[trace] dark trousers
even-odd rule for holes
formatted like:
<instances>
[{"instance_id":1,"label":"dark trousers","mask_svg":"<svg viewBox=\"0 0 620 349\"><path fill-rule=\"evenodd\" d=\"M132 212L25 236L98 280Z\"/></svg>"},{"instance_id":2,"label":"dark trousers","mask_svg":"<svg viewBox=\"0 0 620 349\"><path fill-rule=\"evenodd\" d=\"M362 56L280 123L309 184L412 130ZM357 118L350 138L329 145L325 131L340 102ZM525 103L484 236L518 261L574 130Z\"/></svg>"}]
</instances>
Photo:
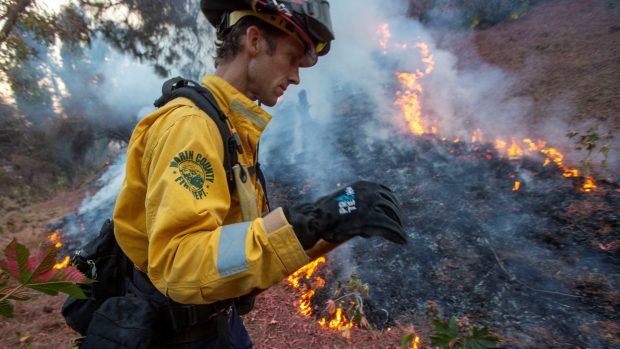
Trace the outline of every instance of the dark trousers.
<instances>
[{"instance_id":1,"label":"dark trousers","mask_svg":"<svg viewBox=\"0 0 620 349\"><path fill-rule=\"evenodd\" d=\"M242 320L233 306L229 323L229 334L231 349L251 349L253 346L250 338L243 324ZM168 349L220 349L219 344L218 336L213 336L189 343L173 344L165 346Z\"/></svg>"}]
</instances>

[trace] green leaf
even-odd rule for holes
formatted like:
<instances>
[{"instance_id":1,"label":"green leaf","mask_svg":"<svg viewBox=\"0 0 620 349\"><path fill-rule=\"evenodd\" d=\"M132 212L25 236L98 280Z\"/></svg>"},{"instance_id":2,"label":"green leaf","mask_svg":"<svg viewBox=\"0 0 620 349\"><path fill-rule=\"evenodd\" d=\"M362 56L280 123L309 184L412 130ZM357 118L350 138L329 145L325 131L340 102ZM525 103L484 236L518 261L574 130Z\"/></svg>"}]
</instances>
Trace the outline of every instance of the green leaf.
<instances>
[{"instance_id":1,"label":"green leaf","mask_svg":"<svg viewBox=\"0 0 620 349\"><path fill-rule=\"evenodd\" d=\"M13 318L13 306L6 300L4 300L0 302L0 315L9 318Z\"/></svg>"},{"instance_id":2,"label":"green leaf","mask_svg":"<svg viewBox=\"0 0 620 349\"><path fill-rule=\"evenodd\" d=\"M434 320L433 323L435 325L435 329L436 333L430 336L431 344L439 346L443 349L447 349L451 348L454 344L458 343L460 338L460 334L457 327L456 318L452 317L449 323L444 322L439 320Z\"/></svg>"},{"instance_id":3,"label":"green leaf","mask_svg":"<svg viewBox=\"0 0 620 349\"><path fill-rule=\"evenodd\" d=\"M42 292L46 294L55 296L60 292L67 294L75 298L79 299L83 299L87 298L80 286L70 282L59 281L57 282L49 282L38 284L32 284L26 285L26 287Z\"/></svg>"},{"instance_id":4,"label":"green leaf","mask_svg":"<svg viewBox=\"0 0 620 349\"><path fill-rule=\"evenodd\" d=\"M495 348L500 341L501 340L497 337L489 334L489 329L486 327L479 328L477 327L473 327L472 335L466 338L466 342L465 349L486 349Z\"/></svg>"}]
</instances>

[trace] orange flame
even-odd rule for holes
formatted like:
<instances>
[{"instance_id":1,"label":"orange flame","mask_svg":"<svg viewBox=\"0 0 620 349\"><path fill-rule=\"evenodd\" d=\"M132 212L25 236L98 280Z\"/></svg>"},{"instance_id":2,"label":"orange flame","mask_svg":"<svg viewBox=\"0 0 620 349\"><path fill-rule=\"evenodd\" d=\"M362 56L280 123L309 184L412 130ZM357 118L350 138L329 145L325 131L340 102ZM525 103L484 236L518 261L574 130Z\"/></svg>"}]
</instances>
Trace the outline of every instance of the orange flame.
<instances>
[{"instance_id":1,"label":"orange flame","mask_svg":"<svg viewBox=\"0 0 620 349\"><path fill-rule=\"evenodd\" d=\"M62 236L60 232L60 229L56 229L48 238L50 242L54 243L54 247L57 249L61 247L63 245L61 241ZM53 268L56 269L60 269L64 268L68 266L70 260L70 256L65 256L62 262L55 264Z\"/></svg>"},{"instance_id":2,"label":"orange flame","mask_svg":"<svg viewBox=\"0 0 620 349\"><path fill-rule=\"evenodd\" d=\"M522 149L517 143L514 137L513 136L511 145L508 149L507 153L508 157L512 159L517 158L521 158L523 154L523 150Z\"/></svg>"},{"instance_id":3,"label":"orange flame","mask_svg":"<svg viewBox=\"0 0 620 349\"><path fill-rule=\"evenodd\" d=\"M588 176L585 177L585 182L581 187L580 189L585 192L590 192L597 189L598 188L592 177Z\"/></svg>"},{"instance_id":4,"label":"orange flame","mask_svg":"<svg viewBox=\"0 0 620 349\"><path fill-rule=\"evenodd\" d=\"M300 313L305 316L309 316L313 314L311 299L315 296L316 290L325 286L325 280L318 276L314 276L320 265L326 262L325 257L320 257L304 266L288 277L288 282L290 286L301 291L297 307ZM317 321L321 328L330 329L341 331L352 328L355 324L348 319L343 313L342 307L337 307L333 312L330 320L324 317Z\"/></svg>"},{"instance_id":5,"label":"orange flame","mask_svg":"<svg viewBox=\"0 0 620 349\"><path fill-rule=\"evenodd\" d=\"M67 255L62 262L55 264L53 268L56 269L62 269L68 266L70 259L69 255L68 257Z\"/></svg>"},{"instance_id":6,"label":"orange flame","mask_svg":"<svg viewBox=\"0 0 620 349\"><path fill-rule=\"evenodd\" d=\"M418 135L424 134L426 131L422 121L420 97L423 91L422 86L419 82L419 79L431 73L434 66L433 56L431 55L427 45L424 43L416 43L415 47L419 49L422 56L421 60L426 66L424 71L417 69L414 73L401 72L397 72L396 77L404 89L396 92L397 100L393 103L400 106L406 121L407 121L410 131ZM431 133L434 133L432 129L431 127Z\"/></svg>"},{"instance_id":7,"label":"orange flame","mask_svg":"<svg viewBox=\"0 0 620 349\"><path fill-rule=\"evenodd\" d=\"M397 98L393 104L400 106L409 128L413 134L420 135L429 132L433 134L437 133L436 125L425 127L422 117L420 98L423 88L419 80L432 72L435 64L433 57L426 43L416 43L415 47L419 49L421 54L421 62L427 66L424 70L417 69L413 72L399 72L395 74L402 87L396 94ZM510 145L506 150L507 142L499 137L495 142L495 148L499 151L504 152L509 159L519 159L523 156L524 150L530 152L540 152L546 155L543 166L548 165L552 160L562 170L565 177L579 177L579 171L568 167L563 164L563 155L554 148L547 147L547 143L542 140L534 141L528 138L522 140L523 146L518 143L514 136ZM381 36L379 43L386 54L391 36L388 24L382 24L376 32ZM592 177L585 175L585 181L580 190L587 192L596 190L597 186ZM483 131L479 128L472 133L472 143L484 143ZM515 183L514 192L520 188L520 183ZM404 48L408 46L397 44L393 47ZM457 144L461 140L457 138L453 141ZM487 153L486 158L490 160L492 156Z\"/></svg>"},{"instance_id":8,"label":"orange flame","mask_svg":"<svg viewBox=\"0 0 620 349\"><path fill-rule=\"evenodd\" d=\"M60 240L60 236L59 229L56 229L48 238L49 241L53 243L56 248L60 248L62 246L62 242Z\"/></svg>"},{"instance_id":9,"label":"orange flame","mask_svg":"<svg viewBox=\"0 0 620 349\"><path fill-rule=\"evenodd\" d=\"M514 185L512 190L514 191L518 191L519 190L521 186L521 182L519 181L515 181Z\"/></svg>"},{"instance_id":10,"label":"orange flame","mask_svg":"<svg viewBox=\"0 0 620 349\"><path fill-rule=\"evenodd\" d=\"M414 340L410 349L418 349L419 347L420 337L416 336Z\"/></svg>"},{"instance_id":11,"label":"orange flame","mask_svg":"<svg viewBox=\"0 0 620 349\"><path fill-rule=\"evenodd\" d=\"M303 278L309 280L318 268L319 264L327 262L326 261L325 257L320 257L315 260L307 264L299 269L291 275L288 278L289 285L295 288L299 288L300 284L300 280Z\"/></svg>"}]
</instances>

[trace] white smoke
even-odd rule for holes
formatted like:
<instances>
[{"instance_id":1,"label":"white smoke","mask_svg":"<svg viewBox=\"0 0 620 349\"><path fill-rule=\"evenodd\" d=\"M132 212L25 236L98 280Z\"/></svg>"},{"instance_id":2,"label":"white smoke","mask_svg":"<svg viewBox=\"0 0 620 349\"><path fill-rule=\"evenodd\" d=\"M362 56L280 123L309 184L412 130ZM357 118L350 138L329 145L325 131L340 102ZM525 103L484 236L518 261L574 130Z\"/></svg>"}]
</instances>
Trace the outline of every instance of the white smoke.
<instances>
[{"instance_id":1,"label":"white smoke","mask_svg":"<svg viewBox=\"0 0 620 349\"><path fill-rule=\"evenodd\" d=\"M122 153L107 169L97 180L96 183L100 188L94 195L86 197L83 201L77 213L81 216L85 215L95 210L99 210L103 207L113 207L114 204L119 193L125 176L126 153Z\"/></svg>"},{"instance_id":2,"label":"white smoke","mask_svg":"<svg viewBox=\"0 0 620 349\"><path fill-rule=\"evenodd\" d=\"M399 129L407 129L401 110L394 105L396 90L400 87L394 72L413 72L426 69L415 43L422 42L427 45L434 62L433 71L419 79L424 91L420 94L423 122L436 125L440 136L468 139L474 130L481 128L487 142L500 138L510 141L511 137L541 139L566 153L574 166L584 154L570 154L574 145L567 140L565 134L575 126L562 121L576 111L570 97L550 102L543 122L531 123L532 99L522 96L516 97L513 91L519 76L470 56L468 64L459 64L458 54L450 51L450 41L455 39L440 29L430 29L407 15L408 1L361 0L354 3L334 0L331 7L332 21L336 38L328 55L320 58L316 67L301 70L301 86L291 86L279 104L273 109L274 119L266 132L263 143L264 159L267 163L274 163L275 159L269 155L272 150L300 143L298 137L306 140L304 152L312 152L312 166L298 165L308 171L316 171L316 164L333 162L338 150L331 147L329 141L337 136L327 125L340 117L334 107L349 96L362 93L373 107L374 120L388 123ZM302 132L292 131L289 124L293 118L305 117L294 111L298 93L302 90L307 91L310 123L302 123ZM391 131L374 125L350 124L351 132L357 135L360 129L365 130L367 137L362 142L385 141ZM380 38L379 29L386 24L391 34L386 52L379 45ZM292 143L280 144L279 140L292 138ZM459 40L471 40L471 36L460 35Z\"/></svg>"}]
</instances>

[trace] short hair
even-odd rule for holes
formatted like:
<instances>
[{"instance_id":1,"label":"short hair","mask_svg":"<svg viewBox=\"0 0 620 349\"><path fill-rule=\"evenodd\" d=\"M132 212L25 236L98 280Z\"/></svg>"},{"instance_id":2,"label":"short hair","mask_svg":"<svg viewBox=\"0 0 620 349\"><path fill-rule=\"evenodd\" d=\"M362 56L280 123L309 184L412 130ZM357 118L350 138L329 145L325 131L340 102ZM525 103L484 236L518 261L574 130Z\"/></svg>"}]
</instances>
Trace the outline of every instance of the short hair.
<instances>
[{"instance_id":1,"label":"short hair","mask_svg":"<svg viewBox=\"0 0 620 349\"><path fill-rule=\"evenodd\" d=\"M277 38L288 35L277 28L254 16L245 16L238 21L234 26L224 31L217 34L217 39L215 43L216 49L214 60L216 69L219 64L232 60L239 51L241 47L241 38L250 26L256 26L263 33L268 45L267 54L272 55L277 47Z\"/></svg>"}]
</instances>

